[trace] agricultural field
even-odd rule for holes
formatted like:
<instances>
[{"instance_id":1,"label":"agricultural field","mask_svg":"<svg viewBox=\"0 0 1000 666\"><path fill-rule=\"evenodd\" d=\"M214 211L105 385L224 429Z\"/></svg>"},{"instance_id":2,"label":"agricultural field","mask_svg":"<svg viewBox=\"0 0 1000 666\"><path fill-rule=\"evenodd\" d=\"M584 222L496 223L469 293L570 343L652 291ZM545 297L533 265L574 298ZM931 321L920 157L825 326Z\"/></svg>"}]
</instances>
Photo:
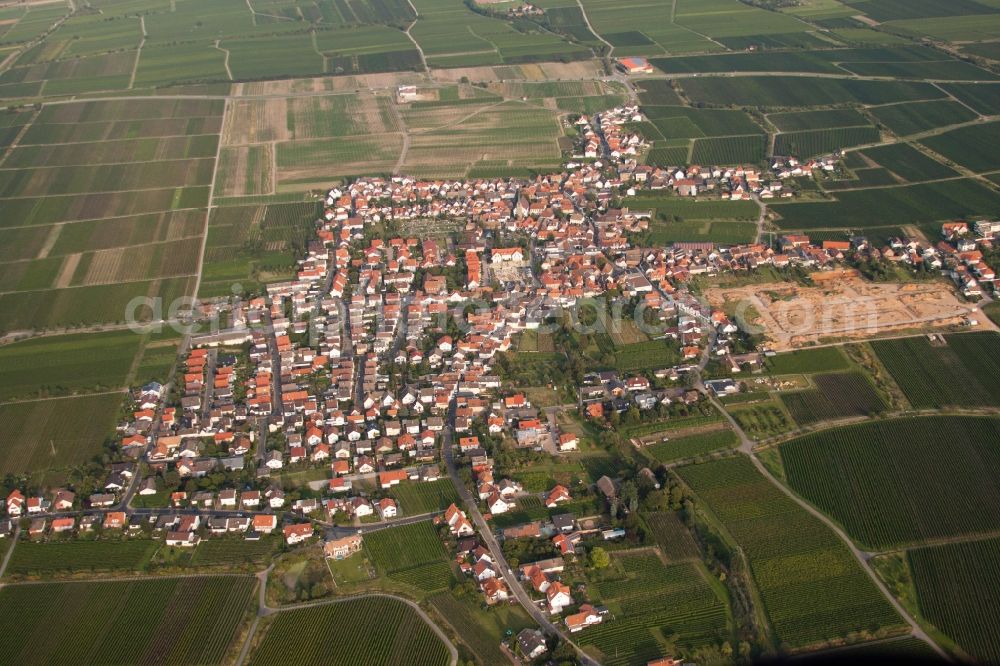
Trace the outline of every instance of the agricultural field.
<instances>
[{"instance_id":1,"label":"agricultural field","mask_svg":"<svg viewBox=\"0 0 1000 666\"><path fill-rule=\"evenodd\" d=\"M784 112L768 114L766 118L782 132L797 132L822 130L851 127L856 128L870 126L870 121L862 114L854 109L834 109L830 110Z\"/></svg>"},{"instance_id":2,"label":"agricultural field","mask_svg":"<svg viewBox=\"0 0 1000 666\"><path fill-rule=\"evenodd\" d=\"M34 240L12 257L18 261L0 264L0 330L39 329L125 321L127 303L137 296L160 297L168 303L189 292L197 266L224 105L223 100L199 99L93 101L43 106L0 168L0 203L9 214L0 227L13 230L12 238L25 238L30 233Z\"/></svg>"},{"instance_id":3,"label":"agricultural field","mask_svg":"<svg viewBox=\"0 0 1000 666\"><path fill-rule=\"evenodd\" d=\"M1000 570L1000 540L990 539L908 550L907 558L916 592L917 603L922 616L956 643L961 650L973 660L981 663L994 662L1000 658L1000 641L993 628L999 623L1000 595L994 582L993 574Z\"/></svg>"},{"instance_id":4,"label":"agricultural field","mask_svg":"<svg viewBox=\"0 0 1000 666\"><path fill-rule=\"evenodd\" d=\"M631 12L622 12L619 4L612 0L584 0L582 6L594 30L614 47L614 56L687 53L722 50L722 46L706 37L675 22L670 6L654 0L643 0L631 6ZM641 15L643 19L642 26L637 26L634 15Z\"/></svg>"},{"instance_id":5,"label":"agricultural field","mask_svg":"<svg viewBox=\"0 0 1000 666\"><path fill-rule=\"evenodd\" d=\"M501 605L493 607L487 612L483 612L479 604L475 601L465 598L459 599L450 592L441 592L427 599L433 608L455 632L463 643L469 647L484 666L506 666L511 662L507 656L500 648L500 642L508 629L514 636L525 628L536 628L535 624L520 605L505 606Z\"/></svg>"},{"instance_id":6,"label":"agricultural field","mask_svg":"<svg viewBox=\"0 0 1000 666\"><path fill-rule=\"evenodd\" d=\"M257 541L251 541L241 538L221 538L203 539L196 547L192 554L190 562L193 567L238 567L244 565L255 565L268 562L281 544L276 537L264 537Z\"/></svg>"},{"instance_id":7,"label":"agricultural field","mask_svg":"<svg viewBox=\"0 0 1000 666\"><path fill-rule=\"evenodd\" d=\"M636 241L643 246L668 245L675 242L711 242L723 245L732 245L752 242L758 233L756 224L747 222L705 221L681 221L665 222L657 221L652 223L648 231L637 235Z\"/></svg>"},{"instance_id":8,"label":"agricultural field","mask_svg":"<svg viewBox=\"0 0 1000 666\"><path fill-rule=\"evenodd\" d=\"M630 552L615 552L613 564L616 575L603 577L589 586L613 615L613 619L579 633L579 643L600 658L601 663L617 666L646 663L667 653L669 649L661 637L674 636L672 654L690 655L700 647L718 645L729 638L730 631L727 605L700 563L688 562L666 565L653 553L648 551Z\"/></svg>"},{"instance_id":9,"label":"agricultural field","mask_svg":"<svg viewBox=\"0 0 1000 666\"><path fill-rule=\"evenodd\" d=\"M871 342L871 346L913 407L918 408L929 408L949 406L995 406L1000 403L1000 384L998 380L997 355L1000 350L1000 336L992 333L945 335L946 344L932 345L924 336Z\"/></svg>"},{"instance_id":10,"label":"agricultural field","mask_svg":"<svg viewBox=\"0 0 1000 666\"><path fill-rule=\"evenodd\" d=\"M50 577L83 573L116 572L139 572L144 570L161 543L150 539L129 539L93 541L82 540L47 543L22 541L17 544L6 574L16 577Z\"/></svg>"},{"instance_id":11,"label":"agricultural field","mask_svg":"<svg viewBox=\"0 0 1000 666\"><path fill-rule=\"evenodd\" d=\"M759 207L753 201L725 201L679 197L672 195L661 195L646 194L627 198L621 201L632 210L650 211L657 219L679 221L715 221L724 220L757 221L759 214Z\"/></svg>"},{"instance_id":12,"label":"agricultural field","mask_svg":"<svg viewBox=\"0 0 1000 666\"><path fill-rule=\"evenodd\" d=\"M758 403L751 405L739 405L726 409L736 420L742 430L752 439L759 440L778 435L793 429L794 425L791 416L781 402L775 400Z\"/></svg>"},{"instance_id":13,"label":"agricultural field","mask_svg":"<svg viewBox=\"0 0 1000 666\"><path fill-rule=\"evenodd\" d=\"M777 223L779 228L803 230L809 229L844 228L846 223L852 229L885 226L887 219L896 225L929 222L958 218L1000 214L1000 194L970 179L957 179L944 182L935 182L862 190L838 192L835 201L783 203L774 203L769 208L781 216Z\"/></svg>"},{"instance_id":14,"label":"agricultural field","mask_svg":"<svg viewBox=\"0 0 1000 666\"><path fill-rule=\"evenodd\" d=\"M296 264L314 230L314 223L320 212L315 202L300 203L223 206L215 208L210 215L201 286L199 296L204 297L231 295L233 286L238 284L244 289L254 289L265 283L288 279L294 276Z\"/></svg>"},{"instance_id":15,"label":"agricultural field","mask_svg":"<svg viewBox=\"0 0 1000 666\"><path fill-rule=\"evenodd\" d=\"M995 153L991 148L1000 138L1000 123L989 123L960 128L920 140L922 145L952 161L977 173L996 170L998 165Z\"/></svg>"},{"instance_id":16,"label":"agricultural field","mask_svg":"<svg viewBox=\"0 0 1000 666\"><path fill-rule=\"evenodd\" d=\"M814 646L843 639L861 640L864 632L903 630L902 621L840 540L818 520L802 509L761 475L745 457L729 459L679 468L678 473L746 554L753 578L779 645L787 649Z\"/></svg>"},{"instance_id":17,"label":"agricultural field","mask_svg":"<svg viewBox=\"0 0 1000 666\"><path fill-rule=\"evenodd\" d=\"M643 105L643 111L649 121L659 132L659 137L655 136L649 138L661 138L666 140L708 137L732 137L742 135L761 135L765 131L744 111L725 109L707 109L678 106L661 106Z\"/></svg>"},{"instance_id":18,"label":"agricultural field","mask_svg":"<svg viewBox=\"0 0 1000 666\"><path fill-rule=\"evenodd\" d=\"M781 394L781 401L792 417L801 427L826 420L855 416L869 416L885 410L887 405L868 378L859 372L820 374L813 377L816 388Z\"/></svg>"},{"instance_id":19,"label":"agricultural field","mask_svg":"<svg viewBox=\"0 0 1000 666\"><path fill-rule=\"evenodd\" d=\"M797 108L853 104L884 104L895 102L941 99L946 94L931 84L922 82L849 80L783 76L744 76L728 78L712 77L682 79L679 83L685 94L692 102L726 106L730 105L784 108Z\"/></svg>"},{"instance_id":20,"label":"agricultural field","mask_svg":"<svg viewBox=\"0 0 1000 666\"><path fill-rule=\"evenodd\" d=\"M949 167L930 157L910 144L899 143L864 149L863 155L867 158L909 182L916 182L956 177L958 173Z\"/></svg>"},{"instance_id":21,"label":"agricultural field","mask_svg":"<svg viewBox=\"0 0 1000 666\"><path fill-rule=\"evenodd\" d=\"M343 666L353 666L359 663L381 666L409 663L444 666L449 663L449 653L444 643L410 606L398 600L384 597L368 597L279 612L264 629L263 637L249 656L249 665L258 666L319 662Z\"/></svg>"},{"instance_id":22,"label":"agricultural field","mask_svg":"<svg viewBox=\"0 0 1000 666\"><path fill-rule=\"evenodd\" d=\"M460 503L460 499L452 481L448 477L431 482L404 482L392 488L389 494L398 501L400 510L405 515L412 516L427 513L443 511L452 503Z\"/></svg>"},{"instance_id":23,"label":"agricultural field","mask_svg":"<svg viewBox=\"0 0 1000 666\"><path fill-rule=\"evenodd\" d=\"M612 352L614 358L613 365L615 369L623 371L638 371L650 369L668 367L678 360L678 353L676 348L662 340L652 340L648 341L616 346Z\"/></svg>"},{"instance_id":24,"label":"agricultural field","mask_svg":"<svg viewBox=\"0 0 1000 666\"><path fill-rule=\"evenodd\" d=\"M220 664L225 661L241 625L249 615L251 596L257 582L250 576L218 576L214 577L166 578L108 582L72 582L5 586L0 592L0 604L10 612L4 614L0 647L5 655L17 660L90 664L115 663Z\"/></svg>"},{"instance_id":25,"label":"agricultural field","mask_svg":"<svg viewBox=\"0 0 1000 666\"><path fill-rule=\"evenodd\" d=\"M669 439L648 446L646 450L659 462L664 464L708 454L717 451L735 448L739 443L739 438L733 430L726 428L704 433Z\"/></svg>"},{"instance_id":26,"label":"agricultural field","mask_svg":"<svg viewBox=\"0 0 1000 666\"><path fill-rule=\"evenodd\" d=\"M906 136L946 126L970 121L976 119L976 114L964 105L951 100L934 101L887 105L869 109L871 114L891 131L900 136Z\"/></svg>"},{"instance_id":27,"label":"agricultural field","mask_svg":"<svg viewBox=\"0 0 1000 666\"><path fill-rule=\"evenodd\" d=\"M642 515L642 517L660 550L670 563L697 559L699 555L698 547L691 533L676 512L653 512Z\"/></svg>"},{"instance_id":28,"label":"agricultural field","mask_svg":"<svg viewBox=\"0 0 1000 666\"><path fill-rule=\"evenodd\" d=\"M0 404L0 430L5 433L3 451L0 461L0 474L18 474L43 471L55 467L61 468L81 464L100 454L103 450L105 440L112 435L123 398L123 393L114 393Z\"/></svg>"},{"instance_id":29,"label":"agricultural field","mask_svg":"<svg viewBox=\"0 0 1000 666\"><path fill-rule=\"evenodd\" d=\"M589 58L592 50L584 46L572 44L528 21L522 22L519 32L507 21L473 12L466 6L439 0L415 0L413 4L419 16L409 33L420 45L430 67L438 67L520 63L559 59L575 60Z\"/></svg>"},{"instance_id":30,"label":"agricultural field","mask_svg":"<svg viewBox=\"0 0 1000 666\"><path fill-rule=\"evenodd\" d=\"M432 592L448 587L454 578L443 546L429 520L417 523L379 530L365 535L365 548L369 557L381 574L425 592Z\"/></svg>"},{"instance_id":31,"label":"agricultural field","mask_svg":"<svg viewBox=\"0 0 1000 666\"><path fill-rule=\"evenodd\" d=\"M775 153L781 155L793 155L804 159L826 155L838 150L860 145L878 143L880 139L880 135L877 129L870 127L852 127L791 132L778 134L775 143Z\"/></svg>"},{"instance_id":32,"label":"agricultural field","mask_svg":"<svg viewBox=\"0 0 1000 666\"><path fill-rule=\"evenodd\" d=\"M105 391L124 388L131 365L139 350L142 336L130 330L96 334L81 334L36 338L0 347L0 401L34 397Z\"/></svg>"},{"instance_id":33,"label":"agricultural field","mask_svg":"<svg viewBox=\"0 0 1000 666\"><path fill-rule=\"evenodd\" d=\"M692 151L691 159L693 163L729 165L738 164L755 164L762 163L766 158L765 154L767 140L765 135L743 136L695 139Z\"/></svg>"},{"instance_id":34,"label":"agricultural field","mask_svg":"<svg viewBox=\"0 0 1000 666\"><path fill-rule=\"evenodd\" d=\"M848 362L841 349L835 346L810 349L806 349L778 354L767 359L768 370L771 374L778 375L830 372L848 369Z\"/></svg>"},{"instance_id":35,"label":"agricultural field","mask_svg":"<svg viewBox=\"0 0 1000 666\"><path fill-rule=\"evenodd\" d=\"M884 549L935 538L963 536L994 531L1000 527L1000 513L994 509L1000 488L995 480L1000 421L984 417L935 416L870 422L807 435L781 445L780 452L789 485L843 525L852 538L869 548Z\"/></svg>"}]
</instances>

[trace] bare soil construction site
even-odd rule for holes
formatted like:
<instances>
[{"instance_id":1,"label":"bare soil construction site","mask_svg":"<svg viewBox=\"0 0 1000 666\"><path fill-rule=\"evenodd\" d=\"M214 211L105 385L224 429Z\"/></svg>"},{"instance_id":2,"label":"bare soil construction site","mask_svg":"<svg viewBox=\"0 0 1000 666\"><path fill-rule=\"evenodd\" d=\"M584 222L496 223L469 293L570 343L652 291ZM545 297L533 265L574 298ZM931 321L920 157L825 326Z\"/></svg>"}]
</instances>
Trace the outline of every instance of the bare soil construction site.
<instances>
[{"instance_id":1,"label":"bare soil construction site","mask_svg":"<svg viewBox=\"0 0 1000 666\"><path fill-rule=\"evenodd\" d=\"M785 351L819 343L850 339L866 339L920 327L939 327L964 326L974 330L996 330L995 325L972 304L964 302L946 285L940 282L927 283L879 284L866 282L852 274L813 273L814 287L785 283L762 284L736 288L710 289L705 295L712 306L723 308L765 336L769 347L776 351Z\"/></svg>"}]
</instances>

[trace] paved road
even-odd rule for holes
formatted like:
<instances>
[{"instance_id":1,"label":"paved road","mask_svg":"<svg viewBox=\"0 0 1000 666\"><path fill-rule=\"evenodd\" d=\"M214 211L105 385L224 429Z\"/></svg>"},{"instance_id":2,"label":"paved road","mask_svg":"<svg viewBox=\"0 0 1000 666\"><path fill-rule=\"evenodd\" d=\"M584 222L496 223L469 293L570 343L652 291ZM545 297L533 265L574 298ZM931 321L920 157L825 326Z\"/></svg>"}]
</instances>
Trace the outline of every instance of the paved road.
<instances>
[{"instance_id":1,"label":"paved road","mask_svg":"<svg viewBox=\"0 0 1000 666\"><path fill-rule=\"evenodd\" d=\"M453 400L448 415L449 427L445 427L443 446L446 463L450 477L465 505L467 513L475 524L481 538L490 552L504 581L517 600L545 632L559 637L574 648L581 662L587 666L598 666L598 662L581 650L539 607L530 597L507 562L497 539L479 510L477 502L461 480L454 458L453 446L453 437L455 414L455 404Z\"/></svg>"}]
</instances>

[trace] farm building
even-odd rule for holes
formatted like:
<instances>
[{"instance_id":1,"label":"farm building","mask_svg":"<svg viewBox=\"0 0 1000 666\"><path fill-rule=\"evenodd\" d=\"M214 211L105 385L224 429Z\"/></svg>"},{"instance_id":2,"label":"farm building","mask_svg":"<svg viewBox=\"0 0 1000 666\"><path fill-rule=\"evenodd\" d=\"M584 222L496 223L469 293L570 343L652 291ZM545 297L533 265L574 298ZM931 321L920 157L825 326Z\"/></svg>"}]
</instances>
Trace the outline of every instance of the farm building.
<instances>
[{"instance_id":1,"label":"farm building","mask_svg":"<svg viewBox=\"0 0 1000 666\"><path fill-rule=\"evenodd\" d=\"M631 75L638 74L651 74L655 71L649 61L641 57L629 57L619 59L617 63L618 67L627 74Z\"/></svg>"}]
</instances>

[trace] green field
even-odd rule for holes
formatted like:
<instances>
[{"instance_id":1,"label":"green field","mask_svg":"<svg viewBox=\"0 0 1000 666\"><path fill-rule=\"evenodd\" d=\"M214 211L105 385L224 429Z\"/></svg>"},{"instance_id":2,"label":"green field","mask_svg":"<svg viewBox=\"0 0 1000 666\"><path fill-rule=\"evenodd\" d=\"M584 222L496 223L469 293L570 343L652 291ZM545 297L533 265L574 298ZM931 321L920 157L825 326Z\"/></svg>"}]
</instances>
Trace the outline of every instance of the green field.
<instances>
[{"instance_id":1,"label":"green field","mask_svg":"<svg viewBox=\"0 0 1000 666\"><path fill-rule=\"evenodd\" d=\"M441 592L427 599L432 607L458 634L462 642L468 646L484 666L506 666L511 662L505 653L500 648L500 641L508 628L515 636L521 629L537 627L520 605L507 606L499 605L484 613L476 601L467 598L459 599L449 592Z\"/></svg>"},{"instance_id":2,"label":"green field","mask_svg":"<svg viewBox=\"0 0 1000 666\"><path fill-rule=\"evenodd\" d=\"M250 608L251 594L257 582L249 575L187 578L168 578L113 582L76 582L7 586L0 590L0 604L9 611L4 616L0 647L8 659L34 663L108 664L113 663L222 664Z\"/></svg>"},{"instance_id":3,"label":"green field","mask_svg":"<svg viewBox=\"0 0 1000 666\"><path fill-rule=\"evenodd\" d=\"M727 607L709 581L701 563L684 563L664 565L657 556L647 552L617 552L614 559L615 575L603 578L590 587L613 614L614 619L584 630L578 635L581 645L598 649L601 663L613 666L639 665L667 654L689 655L701 647L721 644L729 636ZM661 627L667 627L670 635L675 635L672 653L662 640Z\"/></svg>"},{"instance_id":4,"label":"green field","mask_svg":"<svg viewBox=\"0 0 1000 666\"><path fill-rule=\"evenodd\" d=\"M768 118L781 132L791 132L823 130L834 128L870 126L870 122L864 115L853 109L833 109L831 110L807 111L800 111L768 114Z\"/></svg>"},{"instance_id":5,"label":"green field","mask_svg":"<svg viewBox=\"0 0 1000 666\"><path fill-rule=\"evenodd\" d=\"M770 373L776 375L829 372L847 369L848 365L847 360L840 348L835 346L812 349L806 349L779 354L767 359L767 366Z\"/></svg>"},{"instance_id":6,"label":"green field","mask_svg":"<svg viewBox=\"0 0 1000 666\"><path fill-rule=\"evenodd\" d=\"M998 166L995 154L991 147L1000 141L1000 123L990 123L960 128L921 140L921 144L950 160L977 173L996 170Z\"/></svg>"},{"instance_id":7,"label":"green field","mask_svg":"<svg viewBox=\"0 0 1000 666\"><path fill-rule=\"evenodd\" d=\"M915 549L908 552L908 559L921 615L957 643L960 648L976 662L988 663L1000 660L1000 639L994 629L1000 621L1000 594L992 574L1000 572L1000 539L978 541Z\"/></svg>"},{"instance_id":8,"label":"green field","mask_svg":"<svg viewBox=\"0 0 1000 666\"><path fill-rule=\"evenodd\" d=\"M902 224L927 222L1000 213L1000 194L970 179L958 179L948 181L862 190L838 192L834 201L785 203L771 204L770 209L782 216L777 225L783 229L849 228L856 229L867 227L885 226L887 222L897 225Z\"/></svg>"},{"instance_id":9,"label":"green field","mask_svg":"<svg viewBox=\"0 0 1000 666\"><path fill-rule=\"evenodd\" d=\"M846 80L784 76L770 76L762 77L747 76L726 78L715 77L689 78L681 81L681 87L692 101L706 104L795 108L840 105L852 103L873 104L938 99L946 96L941 90L928 83L895 81Z\"/></svg>"},{"instance_id":10,"label":"green field","mask_svg":"<svg viewBox=\"0 0 1000 666\"><path fill-rule=\"evenodd\" d=\"M410 516L433 512L444 511L451 503L460 503L460 499L452 481L448 477L431 482L403 482L391 489L389 494L398 501L401 512Z\"/></svg>"},{"instance_id":11,"label":"green field","mask_svg":"<svg viewBox=\"0 0 1000 666\"><path fill-rule=\"evenodd\" d=\"M1000 422L986 417L926 417L869 422L805 436L781 445L781 456L790 486L843 525L849 534L865 546L882 549L933 538L958 536L993 531L1000 527L1000 513L995 509L1000 490L994 476L999 463Z\"/></svg>"},{"instance_id":12,"label":"green field","mask_svg":"<svg viewBox=\"0 0 1000 666\"><path fill-rule=\"evenodd\" d=\"M454 580L443 545L429 521L425 521L412 524L379 530L365 535L364 543L368 555L381 574L424 591L431 592L445 588Z\"/></svg>"},{"instance_id":13,"label":"green field","mask_svg":"<svg viewBox=\"0 0 1000 666\"><path fill-rule=\"evenodd\" d=\"M802 426L830 419L854 416L869 416L885 410L887 405L868 378L859 372L820 374L813 377L816 388L780 394L781 400L795 421Z\"/></svg>"},{"instance_id":14,"label":"green field","mask_svg":"<svg viewBox=\"0 0 1000 666\"><path fill-rule=\"evenodd\" d=\"M280 204L218 207L213 210L209 220L208 232L200 293L202 297L230 295L234 283L249 289L259 284L287 279L294 276L296 261L302 254L314 231L314 223L318 213L315 203Z\"/></svg>"},{"instance_id":15,"label":"green field","mask_svg":"<svg viewBox=\"0 0 1000 666\"><path fill-rule=\"evenodd\" d=\"M449 663L449 654L446 646L427 624L407 605L399 600L381 597L368 597L278 613L266 628L263 637L250 655L249 663L253 665L267 665L314 663L319 662L341 666L353 666L360 663L381 666L409 663L443 666Z\"/></svg>"},{"instance_id":16,"label":"green field","mask_svg":"<svg viewBox=\"0 0 1000 666\"><path fill-rule=\"evenodd\" d=\"M196 547L191 558L191 566L215 567L238 566L246 564L257 564L268 562L280 544L276 537L264 537L256 541L251 541L241 538L221 538L203 539Z\"/></svg>"},{"instance_id":17,"label":"green field","mask_svg":"<svg viewBox=\"0 0 1000 666\"><path fill-rule=\"evenodd\" d=\"M909 144L899 143L864 149L863 153L866 157L899 176L911 182L957 177L958 173L951 168L932 158Z\"/></svg>"},{"instance_id":18,"label":"green field","mask_svg":"<svg viewBox=\"0 0 1000 666\"><path fill-rule=\"evenodd\" d=\"M667 463L707 454L716 451L735 448L740 442L735 432L729 429L721 429L705 433L688 436L657 443L651 445L646 449L659 463Z\"/></svg>"},{"instance_id":19,"label":"green field","mask_svg":"<svg viewBox=\"0 0 1000 666\"><path fill-rule=\"evenodd\" d=\"M74 466L88 461L102 452L105 439L112 434L124 395L119 393L0 404L0 430L5 433L3 455L0 459L0 473L18 474Z\"/></svg>"},{"instance_id":20,"label":"green field","mask_svg":"<svg viewBox=\"0 0 1000 666\"><path fill-rule=\"evenodd\" d=\"M876 119L897 135L905 136L975 119L976 115L966 106L951 100L895 104L869 109Z\"/></svg>"},{"instance_id":21,"label":"green field","mask_svg":"<svg viewBox=\"0 0 1000 666\"><path fill-rule=\"evenodd\" d=\"M40 338L0 347L0 400L93 391L102 391L123 388L129 369L139 349L141 336L130 331L108 333L68 335Z\"/></svg>"},{"instance_id":22,"label":"green field","mask_svg":"<svg viewBox=\"0 0 1000 666\"><path fill-rule=\"evenodd\" d=\"M902 629L902 621L840 540L818 520L806 512L758 473L747 458L736 458L679 468L679 473L745 553L768 618L779 644L787 648L802 647L841 639L861 631Z\"/></svg>"},{"instance_id":23,"label":"green field","mask_svg":"<svg viewBox=\"0 0 1000 666\"><path fill-rule=\"evenodd\" d=\"M105 572L112 571L135 572L144 570L153 554L161 546L160 542L147 539L129 539L123 540L87 541L83 540L51 543L37 543L24 541L16 545L7 573L16 576L47 576L88 572Z\"/></svg>"},{"instance_id":24,"label":"green field","mask_svg":"<svg viewBox=\"0 0 1000 666\"><path fill-rule=\"evenodd\" d=\"M997 365L1000 348L1000 336L993 333L975 333L946 336L947 345L932 346L925 337L908 338L871 342L872 347L880 360L900 387L908 400L915 408L929 408L955 405L976 406L996 406L1000 401L1000 385Z\"/></svg>"},{"instance_id":25,"label":"green field","mask_svg":"<svg viewBox=\"0 0 1000 666\"><path fill-rule=\"evenodd\" d=\"M879 132L873 127L848 127L844 128L824 129L778 134L774 148L777 155L792 155L804 158L816 157L826 155L838 150L860 145L876 143L880 140Z\"/></svg>"},{"instance_id":26,"label":"green field","mask_svg":"<svg viewBox=\"0 0 1000 666\"><path fill-rule=\"evenodd\" d=\"M671 562L695 559L699 557L698 547L691 533L683 523L676 512L655 512L642 515L643 519L664 556Z\"/></svg>"}]
</instances>

